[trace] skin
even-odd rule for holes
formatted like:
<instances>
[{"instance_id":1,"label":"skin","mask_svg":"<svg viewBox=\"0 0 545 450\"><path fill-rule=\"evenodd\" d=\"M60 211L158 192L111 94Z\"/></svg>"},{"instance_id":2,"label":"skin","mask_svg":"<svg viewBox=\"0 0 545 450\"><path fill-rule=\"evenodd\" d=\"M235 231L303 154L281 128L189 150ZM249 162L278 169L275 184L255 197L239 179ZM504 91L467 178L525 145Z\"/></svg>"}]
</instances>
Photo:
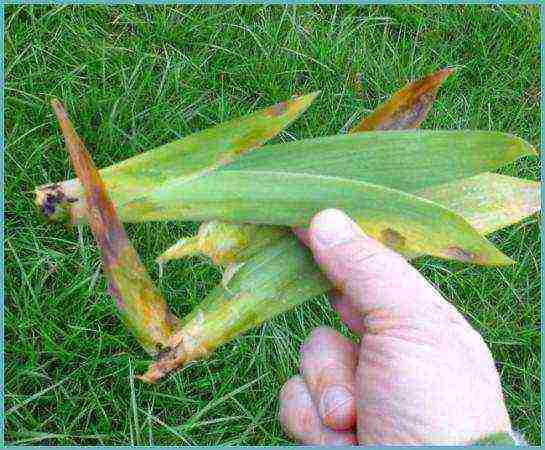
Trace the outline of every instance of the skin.
<instances>
[{"instance_id":1,"label":"skin","mask_svg":"<svg viewBox=\"0 0 545 450\"><path fill-rule=\"evenodd\" d=\"M288 434L300 443L310 445L428 444L451 445L467 444L492 433L510 431L511 427L502 392L499 376L489 349L478 332L474 330L464 317L407 262L400 256L366 235L347 215L337 210L325 210L314 217L308 230L295 230L299 237L311 250L317 263L336 287L330 298L332 304L348 327L361 337L357 345L333 329L321 327L313 331L300 351L300 374L287 381L280 392L279 420Z\"/></svg>"}]
</instances>

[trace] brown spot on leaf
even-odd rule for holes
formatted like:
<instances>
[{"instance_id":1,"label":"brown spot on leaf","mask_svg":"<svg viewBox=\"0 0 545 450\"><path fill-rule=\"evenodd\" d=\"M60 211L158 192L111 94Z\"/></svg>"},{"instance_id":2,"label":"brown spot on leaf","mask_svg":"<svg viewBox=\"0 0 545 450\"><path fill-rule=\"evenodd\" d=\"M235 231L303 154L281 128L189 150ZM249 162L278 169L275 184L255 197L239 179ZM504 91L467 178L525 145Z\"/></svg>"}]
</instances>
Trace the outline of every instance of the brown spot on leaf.
<instances>
[{"instance_id":1,"label":"brown spot on leaf","mask_svg":"<svg viewBox=\"0 0 545 450\"><path fill-rule=\"evenodd\" d=\"M425 118L430 109L435 98L435 92L430 93L428 92L417 98L412 104L407 106L403 105L398 112L393 115L390 121L378 126L377 129L386 130L405 130L418 127L418 126Z\"/></svg>"},{"instance_id":2,"label":"brown spot on leaf","mask_svg":"<svg viewBox=\"0 0 545 450\"><path fill-rule=\"evenodd\" d=\"M116 284L113 280L109 279L108 282L107 292L116 302L116 307L120 310L122 310L125 306L122 296Z\"/></svg>"},{"instance_id":3,"label":"brown spot on leaf","mask_svg":"<svg viewBox=\"0 0 545 450\"><path fill-rule=\"evenodd\" d=\"M468 251L457 246L450 246L445 250L445 255L461 261L467 262L471 262L475 261L476 257L474 253Z\"/></svg>"},{"instance_id":4,"label":"brown spot on leaf","mask_svg":"<svg viewBox=\"0 0 545 450\"><path fill-rule=\"evenodd\" d=\"M288 103L286 100L268 108L264 111L264 115L269 118L272 118L277 117L283 114L287 111L288 107Z\"/></svg>"},{"instance_id":5,"label":"brown spot on leaf","mask_svg":"<svg viewBox=\"0 0 545 450\"><path fill-rule=\"evenodd\" d=\"M387 228L381 232L381 236L383 241L387 246L397 248L404 246L406 243L406 239L403 235L396 231L390 228Z\"/></svg>"}]
</instances>

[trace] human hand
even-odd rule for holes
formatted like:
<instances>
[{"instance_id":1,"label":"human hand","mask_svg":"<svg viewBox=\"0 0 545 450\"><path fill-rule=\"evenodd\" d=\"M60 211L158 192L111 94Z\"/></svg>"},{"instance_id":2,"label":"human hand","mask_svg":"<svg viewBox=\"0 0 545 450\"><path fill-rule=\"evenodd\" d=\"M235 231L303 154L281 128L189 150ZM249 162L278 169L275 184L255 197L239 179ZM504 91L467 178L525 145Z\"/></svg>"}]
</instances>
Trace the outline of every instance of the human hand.
<instances>
[{"instance_id":1,"label":"human hand","mask_svg":"<svg viewBox=\"0 0 545 450\"><path fill-rule=\"evenodd\" d=\"M308 229L296 232L310 248L317 263L337 289L329 298L348 328L362 336L358 346L329 327L320 327L313 332L300 351L300 376L293 376L281 389L279 419L287 433L302 444L442 444L446 445L467 444L496 432L510 432L511 426L503 397L499 378L491 353L478 332L473 329L460 313L407 262L400 256L366 235L348 216L337 210L325 210L314 217Z\"/></svg>"}]
</instances>

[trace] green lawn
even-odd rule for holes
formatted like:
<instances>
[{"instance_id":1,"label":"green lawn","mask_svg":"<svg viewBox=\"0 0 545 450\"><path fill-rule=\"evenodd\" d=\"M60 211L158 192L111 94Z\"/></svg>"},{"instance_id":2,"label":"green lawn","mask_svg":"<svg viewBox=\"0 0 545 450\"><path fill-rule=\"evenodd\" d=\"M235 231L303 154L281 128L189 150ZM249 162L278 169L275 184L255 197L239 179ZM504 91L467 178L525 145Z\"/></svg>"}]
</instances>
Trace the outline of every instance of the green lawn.
<instances>
[{"instance_id":1,"label":"green lawn","mask_svg":"<svg viewBox=\"0 0 545 450\"><path fill-rule=\"evenodd\" d=\"M211 359L194 364L153 388L134 379L147 366L148 358L119 322L101 274L99 256L88 229L77 230L43 222L33 205L33 186L74 176L48 101L55 96L64 102L100 168L206 127L290 97L320 89L321 96L303 117L275 140L282 141L337 133L355 112L362 116L408 81L448 65L459 68L439 92L438 102L423 127L489 129L511 132L539 146L540 116L539 8L535 7L428 7L277 7L53 7L7 6L5 19L6 139L5 168L6 230L5 253L5 399L6 441L15 444L166 444L290 444L276 420L278 390L297 369L299 345L316 325L325 324L343 328L324 298L313 301L223 346ZM540 230L537 216L493 235L493 242L519 264L512 268L481 268L426 258L416 264L460 309L490 344L501 376L513 424L534 444L540 443ZM220 272L202 258L170 264L159 283L173 310L180 316L189 311L219 280ZM152 223L127 226L128 233L155 280L159 280L154 258L178 238L194 232L197 224ZM538 159L526 158L502 170L524 178L539 179Z\"/></svg>"}]
</instances>

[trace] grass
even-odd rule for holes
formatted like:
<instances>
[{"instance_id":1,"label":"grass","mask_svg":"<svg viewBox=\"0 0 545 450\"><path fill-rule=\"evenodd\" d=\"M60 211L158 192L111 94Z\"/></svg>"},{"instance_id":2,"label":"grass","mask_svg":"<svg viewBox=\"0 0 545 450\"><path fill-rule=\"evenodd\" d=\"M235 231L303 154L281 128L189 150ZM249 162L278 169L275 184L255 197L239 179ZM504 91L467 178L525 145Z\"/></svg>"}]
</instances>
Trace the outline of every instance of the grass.
<instances>
[{"instance_id":1,"label":"grass","mask_svg":"<svg viewBox=\"0 0 545 450\"><path fill-rule=\"evenodd\" d=\"M356 113L361 117L407 81L448 65L460 69L446 83L424 127L490 129L513 133L539 145L539 9L527 6L299 7L196 7L7 6L5 21L6 138L5 167L5 421L6 441L12 444L159 444L290 444L276 420L278 389L297 369L299 346L312 329L321 323L343 328L323 298L313 301L225 345L208 360L194 364L154 388L133 380L145 368L148 359L118 321L100 273L99 257L88 229L72 230L44 222L33 207L33 187L74 176L48 101L54 96L64 102L100 168L232 117L236 117L298 94L320 89L322 94L310 110L275 141L334 134ZM489 344L497 362L512 422L534 445L540 443L540 232L537 216L495 234L491 240L518 263L514 268L480 268L425 258L416 263L423 272L465 314ZM172 263L159 282L177 315L187 313L219 280L219 272L205 260L197 259ZM196 224L152 223L127 226L128 234L155 278L159 279L153 258L181 236L195 232ZM539 163L529 157L501 170L524 178L539 179Z\"/></svg>"}]
</instances>

